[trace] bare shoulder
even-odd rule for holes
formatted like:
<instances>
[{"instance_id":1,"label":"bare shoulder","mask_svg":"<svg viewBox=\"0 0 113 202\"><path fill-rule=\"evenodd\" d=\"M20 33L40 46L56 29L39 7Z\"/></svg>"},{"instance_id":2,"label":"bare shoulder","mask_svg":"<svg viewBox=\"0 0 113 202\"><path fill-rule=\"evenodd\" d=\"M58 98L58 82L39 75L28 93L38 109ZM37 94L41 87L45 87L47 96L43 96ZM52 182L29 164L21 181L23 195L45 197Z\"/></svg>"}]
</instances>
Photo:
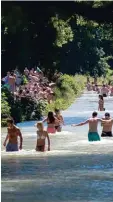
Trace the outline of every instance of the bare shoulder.
<instances>
[{"instance_id":1,"label":"bare shoulder","mask_svg":"<svg viewBox=\"0 0 113 202\"><path fill-rule=\"evenodd\" d=\"M14 126L17 131L20 131L20 128L16 126Z\"/></svg>"}]
</instances>

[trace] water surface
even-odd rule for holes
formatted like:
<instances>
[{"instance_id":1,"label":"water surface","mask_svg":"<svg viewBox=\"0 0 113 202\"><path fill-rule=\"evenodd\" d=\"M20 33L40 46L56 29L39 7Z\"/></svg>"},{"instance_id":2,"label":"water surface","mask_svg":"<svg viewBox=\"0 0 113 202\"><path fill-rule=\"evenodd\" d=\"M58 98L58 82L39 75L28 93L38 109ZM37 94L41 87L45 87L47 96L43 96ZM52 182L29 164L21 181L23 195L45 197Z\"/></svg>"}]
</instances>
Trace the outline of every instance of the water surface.
<instances>
[{"instance_id":1,"label":"water surface","mask_svg":"<svg viewBox=\"0 0 113 202\"><path fill-rule=\"evenodd\" d=\"M19 152L10 153L6 153L2 146L2 202L18 202L22 201L27 202L58 202L62 201L67 202L106 202L113 201L113 138L104 138L99 142L88 142L87 135L88 126L87 125L80 127L71 127L71 124L80 122L90 117L92 112L98 108L98 94L91 92L83 92L85 93L71 105L68 110L62 112L65 120L65 125L62 132L54 135L50 135L51 143L51 151L49 152L41 153L35 152L36 136L36 129L34 126L34 122L26 122L18 124L22 131L24 139L23 150ZM109 97L105 99L105 109L111 113L113 117L113 98ZM2 135L2 143L6 135L6 134L3 130ZM105 112L99 112L99 117L103 116ZM101 133L101 126L99 126L99 133Z\"/></svg>"}]
</instances>

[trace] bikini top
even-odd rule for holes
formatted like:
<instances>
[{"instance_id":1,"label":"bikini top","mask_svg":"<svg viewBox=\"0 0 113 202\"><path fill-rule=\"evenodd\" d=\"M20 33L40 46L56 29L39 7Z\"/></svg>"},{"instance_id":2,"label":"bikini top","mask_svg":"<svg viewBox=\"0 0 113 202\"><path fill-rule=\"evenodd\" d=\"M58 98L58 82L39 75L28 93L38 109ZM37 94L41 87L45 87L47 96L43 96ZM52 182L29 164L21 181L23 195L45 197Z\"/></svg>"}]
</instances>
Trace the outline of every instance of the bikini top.
<instances>
[{"instance_id":1,"label":"bikini top","mask_svg":"<svg viewBox=\"0 0 113 202\"><path fill-rule=\"evenodd\" d=\"M37 131L37 139L43 139L43 140L47 137L42 134L41 136L38 132L40 131Z\"/></svg>"}]
</instances>

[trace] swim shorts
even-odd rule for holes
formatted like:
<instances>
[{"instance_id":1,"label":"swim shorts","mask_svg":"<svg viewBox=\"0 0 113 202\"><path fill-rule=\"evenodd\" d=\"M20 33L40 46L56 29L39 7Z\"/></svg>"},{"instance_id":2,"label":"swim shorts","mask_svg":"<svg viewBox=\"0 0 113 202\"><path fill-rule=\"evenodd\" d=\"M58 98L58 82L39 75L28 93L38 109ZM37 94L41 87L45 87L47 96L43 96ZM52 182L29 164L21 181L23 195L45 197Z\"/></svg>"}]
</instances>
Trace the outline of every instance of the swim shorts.
<instances>
[{"instance_id":1,"label":"swim shorts","mask_svg":"<svg viewBox=\"0 0 113 202\"><path fill-rule=\"evenodd\" d=\"M100 138L98 133L96 132L89 132L88 135L88 140L91 141L100 141Z\"/></svg>"},{"instance_id":2,"label":"swim shorts","mask_svg":"<svg viewBox=\"0 0 113 202\"><path fill-rule=\"evenodd\" d=\"M18 145L17 144L9 143L8 143L6 147L6 152L11 152L18 151Z\"/></svg>"},{"instance_id":3,"label":"swim shorts","mask_svg":"<svg viewBox=\"0 0 113 202\"><path fill-rule=\"evenodd\" d=\"M107 97L107 95L105 94L103 94L103 97Z\"/></svg>"},{"instance_id":4,"label":"swim shorts","mask_svg":"<svg viewBox=\"0 0 113 202\"><path fill-rule=\"evenodd\" d=\"M47 131L49 133L56 133L56 129L54 128L49 128L48 126Z\"/></svg>"},{"instance_id":5,"label":"swim shorts","mask_svg":"<svg viewBox=\"0 0 113 202\"><path fill-rule=\"evenodd\" d=\"M102 131L101 137L112 137L113 136L111 131L108 132Z\"/></svg>"}]
</instances>

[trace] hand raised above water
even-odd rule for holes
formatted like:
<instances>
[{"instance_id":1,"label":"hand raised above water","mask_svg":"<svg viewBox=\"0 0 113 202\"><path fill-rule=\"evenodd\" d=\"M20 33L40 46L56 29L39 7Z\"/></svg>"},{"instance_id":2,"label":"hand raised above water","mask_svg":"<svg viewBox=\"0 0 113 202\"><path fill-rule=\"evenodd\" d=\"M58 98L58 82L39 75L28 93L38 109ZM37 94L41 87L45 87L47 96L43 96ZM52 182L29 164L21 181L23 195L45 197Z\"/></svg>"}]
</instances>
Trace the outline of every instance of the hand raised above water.
<instances>
[{"instance_id":1,"label":"hand raised above water","mask_svg":"<svg viewBox=\"0 0 113 202\"><path fill-rule=\"evenodd\" d=\"M77 125L75 124L70 125L74 127Z\"/></svg>"}]
</instances>

